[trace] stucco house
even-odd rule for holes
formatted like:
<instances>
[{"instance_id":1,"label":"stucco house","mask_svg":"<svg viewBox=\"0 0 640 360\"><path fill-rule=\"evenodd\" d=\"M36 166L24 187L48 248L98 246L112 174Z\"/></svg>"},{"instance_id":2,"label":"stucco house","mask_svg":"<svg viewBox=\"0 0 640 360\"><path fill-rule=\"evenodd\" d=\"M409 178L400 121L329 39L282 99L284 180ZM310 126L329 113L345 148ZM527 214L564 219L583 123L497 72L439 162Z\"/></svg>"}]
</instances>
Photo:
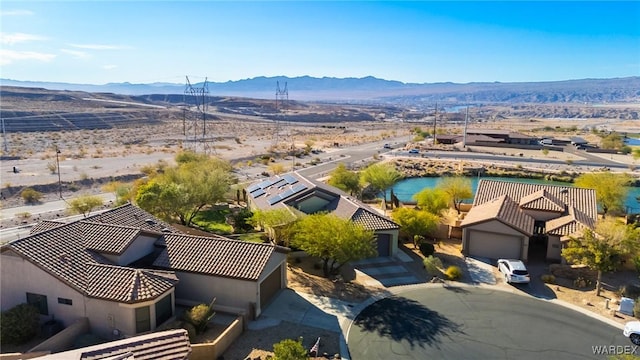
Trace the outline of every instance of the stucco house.
<instances>
[{"instance_id":1,"label":"stucco house","mask_svg":"<svg viewBox=\"0 0 640 360\"><path fill-rule=\"evenodd\" d=\"M501 258L511 258L526 261L533 258L553 262L562 262L561 250L564 242L571 236L577 236L586 228L594 229L597 218L597 207L595 191L591 189L543 184L533 184L483 179L479 182L472 207L461 223L462 233L462 250L465 255L494 259Z\"/></svg>"},{"instance_id":2,"label":"stucco house","mask_svg":"<svg viewBox=\"0 0 640 360\"><path fill-rule=\"evenodd\" d=\"M175 315L175 303L191 304L209 302L214 298L219 309L226 309L257 316L279 289L286 287L286 249L272 245L243 242L219 236L206 237L185 235L141 209L129 204L68 224L51 222L35 227L31 235L4 245L0 249L0 309L6 310L20 303L30 303L38 307L43 319L55 318L66 326L80 318L88 318L93 332L106 338L134 335L151 331Z\"/></svg>"},{"instance_id":3,"label":"stucco house","mask_svg":"<svg viewBox=\"0 0 640 360\"><path fill-rule=\"evenodd\" d=\"M399 225L387 217L379 213L365 204L336 188L315 180L308 179L296 172L278 175L250 184L246 189L249 208L264 210L280 208L286 208L293 212L301 212L305 214L311 214L321 212L328 212L362 225L365 229L372 230L376 237L378 256L396 256L398 248Z\"/></svg>"}]
</instances>

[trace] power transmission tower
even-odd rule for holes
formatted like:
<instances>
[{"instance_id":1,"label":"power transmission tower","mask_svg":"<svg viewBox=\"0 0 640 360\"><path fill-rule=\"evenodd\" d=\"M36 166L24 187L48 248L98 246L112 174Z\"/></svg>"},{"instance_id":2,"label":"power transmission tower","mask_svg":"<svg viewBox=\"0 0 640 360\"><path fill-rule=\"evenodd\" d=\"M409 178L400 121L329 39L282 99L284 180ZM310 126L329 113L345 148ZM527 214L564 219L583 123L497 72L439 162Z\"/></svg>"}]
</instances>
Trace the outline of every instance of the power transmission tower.
<instances>
[{"instance_id":1,"label":"power transmission tower","mask_svg":"<svg viewBox=\"0 0 640 360\"><path fill-rule=\"evenodd\" d=\"M209 101L208 79L206 77L202 87L196 87L192 85L187 75L184 95L184 99L187 106L191 104L195 105L195 114L188 129L184 126L185 120L183 113L183 130L187 143L189 143L189 137L191 136L194 151L197 152L201 149L206 154L210 149L207 137L207 124L206 124Z\"/></svg>"},{"instance_id":2,"label":"power transmission tower","mask_svg":"<svg viewBox=\"0 0 640 360\"><path fill-rule=\"evenodd\" d=\"M280 109L284 107L288 101L288 94L287 83L286 81L283 89L280 88L279 81L277 81L276 93L275 102L275 106L277 114L276 113L275 128L275 145L277 148L279 138L280 126Z\"/></svg>"}]
</instances>

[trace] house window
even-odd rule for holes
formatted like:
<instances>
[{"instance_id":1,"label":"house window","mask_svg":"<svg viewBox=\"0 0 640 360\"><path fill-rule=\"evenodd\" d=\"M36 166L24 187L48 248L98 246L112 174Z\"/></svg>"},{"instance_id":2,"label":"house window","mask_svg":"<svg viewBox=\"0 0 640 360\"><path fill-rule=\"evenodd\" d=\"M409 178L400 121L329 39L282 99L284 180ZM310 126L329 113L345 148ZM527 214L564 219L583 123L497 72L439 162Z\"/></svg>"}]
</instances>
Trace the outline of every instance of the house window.
<instances>
[{"instance_id":1,"label":"house window","mask_svg":"<svg viewBox=\"0 0 640 360\"><path fill-rule=\"evenodd\" d=\"M169 319L173 314L172 298L171 294L169 294L155 304L156 310L156 326L160 325Z\"/></svg>"},{"instance_id":2,"label":"house window","mask_svg":"<svg viewBox=\"0 0 640 360\"><path fill-rule=\"evenodd\" d=\"M26 293L27 301L27 303L36 307L41 315L48 315L48 310L47 297L44 295L30 293Z\"/></svg>"},{"instance_id":3,"label":"house window","mask_svg":"<svg viewBox=\"0 0 640 360\"><path fill-rule=\"evenodd\" d=\"M59 304L72 305L72 300L70 299L62 298L58 298L58 302Z\"/></svg>"},{"instance_id":4,"label":"house window","mask_svg":"<svg viewBox=\"0 0 640 360\"><path fill-rule=\"evenodd\" d=\"M150 309L148 305L144 307L138 308L135 309L136 327L136 333L146 332L151 330L150 321Z\"/></svg>"}]
</instances>

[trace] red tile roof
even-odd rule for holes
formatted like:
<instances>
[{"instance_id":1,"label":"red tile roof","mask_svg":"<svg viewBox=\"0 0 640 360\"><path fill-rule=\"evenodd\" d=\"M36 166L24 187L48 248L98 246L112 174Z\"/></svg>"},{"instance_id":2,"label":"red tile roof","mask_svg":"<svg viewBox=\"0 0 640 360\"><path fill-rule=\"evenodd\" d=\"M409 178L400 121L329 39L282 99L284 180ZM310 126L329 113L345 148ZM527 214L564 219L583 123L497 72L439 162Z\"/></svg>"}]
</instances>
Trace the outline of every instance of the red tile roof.
<instances>
[{"instance_id":1,"label":"red tile roof","mask_svg":"<svg viewBox=\"0 0 640 360\"><path fill-rule=\"evenodd\" d=\"M535 220L520 209L517 203L512 200L506 195L503 195L490 201L477 206L472 207L462 222L460 227L464 227L492 220L496 220L528 236L532 236L533 234Z\"/></svg>"},{"instance_id":2,"label":"red tile roof","mask_svg":"<svg viewBox=\"0 0 640 360\"><path fill-rule=\"evenodd\" d=\"M150 300L157 298L171 290L179 281L173 272L136 269L125 267L100 264L91 264L87 266L87 295L91 297L98 298L125 303L132 303Z\"/></svg>"},{"instance_id":3,"label":"red tile roof","mask_svg":"<svg viewBox=\"0 0 640 360\"><path fill-rule=\"evenodd\" d=\"M104 254L121 255L136 238L142 234L149 234L159 238L162 234L155 232L145 231L139 228L82 221L84 225L82 234L84 242L86 248Z\"/></svg>"}]
</instances>

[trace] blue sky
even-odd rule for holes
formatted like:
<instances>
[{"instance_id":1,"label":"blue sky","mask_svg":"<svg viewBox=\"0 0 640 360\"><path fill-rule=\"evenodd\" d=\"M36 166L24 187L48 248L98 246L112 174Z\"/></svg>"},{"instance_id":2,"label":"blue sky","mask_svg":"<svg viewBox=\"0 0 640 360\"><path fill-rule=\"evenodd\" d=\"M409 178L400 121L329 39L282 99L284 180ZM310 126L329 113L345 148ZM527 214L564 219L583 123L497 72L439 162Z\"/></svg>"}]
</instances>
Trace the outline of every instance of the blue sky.
<instances>
[{"instance_id":1,"label":"blue sky","mask_svg":"<svg viewBox=\"0 0 640 360\"><path fill-rule=\"evenodd\" d=\"M499 81L511 82L640 76L640 2L546 1L467 2L457 1L368 2L362 1L337 2L285 1L268 2L174 1L2 1L0 5L0 77L17 80L102 84L110 82L150 83L155 82L183 83L186 74L194 81L208 80L218 82L264 76L364 77L371 76L410 83Z\"/></svg>"}]
</instances>

